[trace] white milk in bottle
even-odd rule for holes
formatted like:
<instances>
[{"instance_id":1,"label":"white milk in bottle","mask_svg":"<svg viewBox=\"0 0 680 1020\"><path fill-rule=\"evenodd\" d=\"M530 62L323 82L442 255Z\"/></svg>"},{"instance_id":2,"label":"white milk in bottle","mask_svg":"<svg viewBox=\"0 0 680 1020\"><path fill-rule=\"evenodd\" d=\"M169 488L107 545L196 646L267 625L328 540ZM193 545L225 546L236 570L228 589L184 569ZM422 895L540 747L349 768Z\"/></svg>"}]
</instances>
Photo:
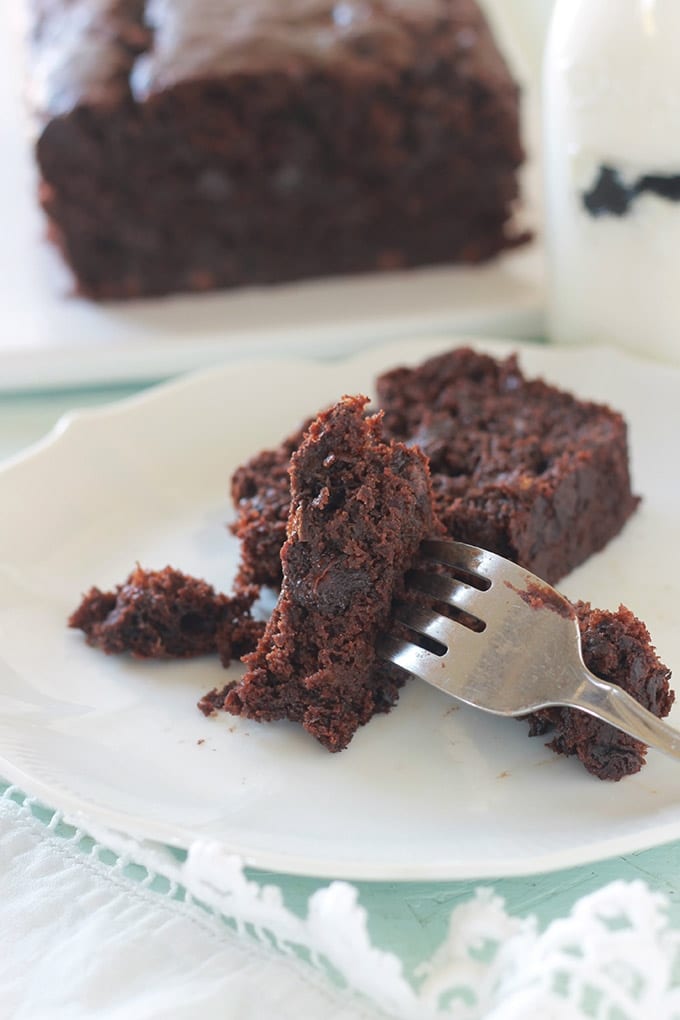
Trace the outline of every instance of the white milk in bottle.
<instances>
[{"instance_id":1,"label":"white milk in bottle","mask_svg":"<svg viewBox=\"0 0 680 1020\"><path fill-rule=\"evenodd\" d=\"M546 225L549 273L549 335L558 342L609 344L680 363L680 0L557 0L547 42L544 70L544 128Z\"/></svg>"}]
</instances>

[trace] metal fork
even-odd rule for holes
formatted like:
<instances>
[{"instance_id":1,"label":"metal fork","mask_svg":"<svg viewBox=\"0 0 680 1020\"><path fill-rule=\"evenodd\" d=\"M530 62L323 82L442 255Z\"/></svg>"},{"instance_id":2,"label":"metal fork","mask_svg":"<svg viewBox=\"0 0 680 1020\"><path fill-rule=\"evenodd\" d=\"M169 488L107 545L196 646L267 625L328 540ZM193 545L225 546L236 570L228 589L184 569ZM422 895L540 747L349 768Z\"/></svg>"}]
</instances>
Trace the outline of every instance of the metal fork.
<instances>
[{"instance_id":1,"label":"metal fork","mask_svg":"<svg viewBox=\"0 0 680 1020\"><path fill-rule=\"evenodd\" d=\"M576 708L609 723L620 730L680 761L680 733L653 715L619 687L595 676L587 669L582 658L579 628L572 605L551 586L521 567L491 552L458 542L432 540L422 544L420 557L444 565L453 577L417 568L408 574L408 587L453 607L456 620L408 602L398 607L395 619L423 637L429 649L390 634L380 637L378 655L469 705L502 716L521 716L552 705Z\"/></svg>"}]
</instances>

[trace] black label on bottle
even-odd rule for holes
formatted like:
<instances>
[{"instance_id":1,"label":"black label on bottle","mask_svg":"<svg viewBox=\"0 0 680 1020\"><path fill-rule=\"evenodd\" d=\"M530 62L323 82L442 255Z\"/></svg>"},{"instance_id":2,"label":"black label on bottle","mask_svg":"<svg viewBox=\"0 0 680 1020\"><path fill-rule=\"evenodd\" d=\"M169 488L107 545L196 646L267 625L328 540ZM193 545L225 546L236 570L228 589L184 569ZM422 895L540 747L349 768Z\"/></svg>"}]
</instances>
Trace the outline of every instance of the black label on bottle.
<instances>
[{"instance_id":1,"label":"black label on bottle","mask_svg":"<svg viewBox=\"0 0 680 1020\"><path fill-rule=\"evenodd\" d=\"M680 202L680 174L673 175L647 174L628 184L616 168L606 165L601 165L592 188L583 194L582 198L584 206L590 215L594 217L609 215L620 217L627 214L638 197L645 193L651 193L669 201Z\"/></svg>"}]
</instances>

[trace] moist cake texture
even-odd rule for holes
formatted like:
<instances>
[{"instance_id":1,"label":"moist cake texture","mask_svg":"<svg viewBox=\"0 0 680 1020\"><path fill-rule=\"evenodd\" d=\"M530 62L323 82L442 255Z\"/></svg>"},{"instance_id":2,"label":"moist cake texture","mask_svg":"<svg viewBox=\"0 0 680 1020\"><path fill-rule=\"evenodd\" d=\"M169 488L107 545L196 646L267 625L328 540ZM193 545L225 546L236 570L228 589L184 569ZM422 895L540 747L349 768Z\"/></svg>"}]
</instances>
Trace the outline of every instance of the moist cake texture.
<instances>
[{"instance_id":1,"label":"moist cake texture","mask_svg":"<svg viewBox=\"0 0 680 1020\"><path fill-rule=\"evenodd\" d=\"M233 597L219 594L203 580L190 577L170 567L155 572L137 566L124 583L112 591L104 592L93 586L69 618L69 626L83 631L89 644L109 654L129 652L137 658L188 658L217 652L225 666L255 646L265 625L253 619L250 611L258 593L257 588L243 589Z\"/></svg>"},{"instance_id":2,"label":"moist cake texture","mask_svg":"<svg viewBox=\"0 0 680 1020\"><path fill-rule=\"evenodd\" d=\"M519 137L518 90L475 0L220 0L31 0L31 101L38 125L36 156L41 176L40 196L54 239L72 268L81 294L104 299L274 282L314 276L449 262L479 262L522 240L510 223L518 193L517 170L524 157Z\"/></svg>"},{"instance_id":3,"label":"moist cake texture","mask_svg":"<svg viewBox=\"0 0 680 1020\"><path fill-rule=\"evenodd\" d=\"M432 497L426 460L420 451L382 440L380 416L365 417L366 398L347 397L313 421L291 463L291 499L286 541L282 549L283 579L279 599L256 651L245 657L247 672L240 682L208 696L213 706L261 721L285 718L298 722L332 752L346 747L358 727L394 703L402 678L391 668L378 663L375 650L376 637L389 626L392 602L403 588L403 578L423 538L438 530L432 515Z\"/></svg>"}]
</instances>

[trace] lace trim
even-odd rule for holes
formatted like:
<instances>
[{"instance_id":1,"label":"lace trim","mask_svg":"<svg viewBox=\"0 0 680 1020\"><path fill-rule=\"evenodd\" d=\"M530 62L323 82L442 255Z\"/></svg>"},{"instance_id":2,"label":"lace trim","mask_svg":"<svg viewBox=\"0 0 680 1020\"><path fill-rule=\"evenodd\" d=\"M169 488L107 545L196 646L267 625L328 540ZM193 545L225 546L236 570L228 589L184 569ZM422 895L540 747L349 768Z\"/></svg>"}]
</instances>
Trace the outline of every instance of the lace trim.
<instances>
[{"instance_id":1,"label":"lace trim","mask_svg":"<svg viewBox=\"0 0 680 1020\"><path fill-rule=\"evenodd\" d=\"M541 933L535 918L521 919L507 913L503 900L488 887L477 889L471 899L452 910L447 937L429 960L418 966L413 983L406 978L400 958L371 944L366 911L359 903L357 889L347 882L333 882L311 894L304 918L287 908L279 887L260 884L246 875L242 862L213 842L197 841L186 854L157 844L141 843L123 835L88 824L73 824L12 786L1 794L28 810L52 832L79 850L155 892L207 910L229 923L237 933L280 953L306 959L309 965L399 1020L524 1020L535 1015L556 1020L677 1020L680 1016L680 932L669 926L667 897L651 891L643 881L614 882L578 901L568 916L553 922Z\"/></svg>"}]
</instances>

